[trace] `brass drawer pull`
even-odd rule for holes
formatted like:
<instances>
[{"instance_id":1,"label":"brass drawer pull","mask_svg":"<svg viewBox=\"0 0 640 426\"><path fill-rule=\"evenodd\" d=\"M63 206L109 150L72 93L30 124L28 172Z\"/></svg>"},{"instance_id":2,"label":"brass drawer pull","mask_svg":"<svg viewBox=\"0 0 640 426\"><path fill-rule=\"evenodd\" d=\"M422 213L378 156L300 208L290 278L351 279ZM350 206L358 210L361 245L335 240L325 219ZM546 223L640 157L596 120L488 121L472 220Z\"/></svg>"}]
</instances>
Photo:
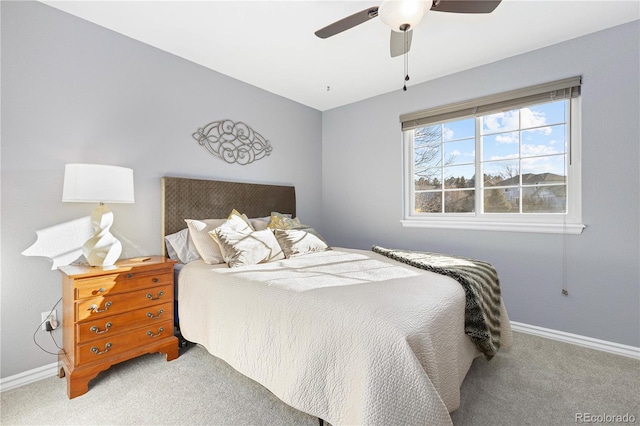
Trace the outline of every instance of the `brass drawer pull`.
<instances>
[{"instance_id":1,"label":"brass drawer pull","mask_svg":"<svg viewBox=\"0 0 640 426\"><path fill-rule=\"evenodd\" d=\"M105 325L105 329L101 331L97 326L94 326L90 328L90 332L91 331L97 334L102 334L108 332L112 324L111 322L107 322Z\"/></svg>"},{"instance_id":2,"label":"brass drawer pull","mask_svg":"<svg viewBox=\"0 0 640 426\"><path fill-rule=\"evenodd\" d=\"M105 308L101 310L100 310L96 304L91 305L87 310L92 312L93 313L98 313L107 311L112 304L112 303L113 302L109 301L105 303Z\"/></svg>"},{"instance_id":3,"label":"brass drawer pull","mask_svg":"<svg viewBox=\"0 0 640 426\"><path fill-rule=\"evenodd\" d=\"M154 316L151 312L149 312L147 313L147 317L151 319L159 318L164 312L164 310L163 309L159 309L158 312L158 314Z\"/></svg>"},{"instance_id":4,"label":"brass drawer pull","mask_svg":"<svg viewBox=\"0 0 640 426\"><path fill-rule=\"evenodd\" d=\"M154 334L151 330L147 331L147 335L150 337L154 338L160 336L164 330L163 327L160 327L157 334Z\"/></svg>"},{"instance_id":5,"label":"brass drawer pull","mask_svg":"<svg viewBox=\"0 0 640 426\"><path fill-rule=\"evenodd\" d=\"M95 347L95 346L91 348L91 352L96 353L94 354L99 355L107 353L112 345L112 344L113 343L109 342L105 345L105 349L103 351L99 351L98 347Z\"/></svg>"},{"instance_id":6,"label":"brass drawer pull","mask_svg":"<svg viewBox=\"0 0 640 426\"><path fill-rule=\"evenodd\" d=\"M149 300L157 300L161 298L164 294L163 290L162 292L161 290L159 293L158 291L158 296L155 298L153 297L151 293L147 293L146 296Z\"/></svg>"}]
</instances>

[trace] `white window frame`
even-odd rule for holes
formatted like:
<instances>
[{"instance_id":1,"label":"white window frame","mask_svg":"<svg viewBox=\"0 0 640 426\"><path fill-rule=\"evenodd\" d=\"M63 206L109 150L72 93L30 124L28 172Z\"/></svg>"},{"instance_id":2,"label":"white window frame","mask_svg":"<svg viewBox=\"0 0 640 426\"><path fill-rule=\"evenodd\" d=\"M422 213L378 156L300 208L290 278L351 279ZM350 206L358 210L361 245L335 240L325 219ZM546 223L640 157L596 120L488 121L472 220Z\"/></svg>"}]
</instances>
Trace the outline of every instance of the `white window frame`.
<instances>
[{"instance_id":1,"label":"white window frame","mask_svg":"<svg viewBox=\"0 0 640 426\"><path fill-rule=\"evenodd\" d=\"M567 213L526 214L518 213L482 213L479 207L482 199L481 179L476 179L475 195L477 211L469 213L415 213L413 130L403 130L403 196L404 200L402 226L414 228L431 228L473 230L573 234L580 234L586 226L582 223L581 200L581 97L577 96L569 99L570 105L570 119L567 146L567 153L569 157L567 168ZM481 176L480 170L481 156L475 155L476 176ZM476 136L476 153L480 153L480 137ZM458 119L465 118L461 115ZM441 122L453 120L442 120Z\"/></svg>"}]
</instances>

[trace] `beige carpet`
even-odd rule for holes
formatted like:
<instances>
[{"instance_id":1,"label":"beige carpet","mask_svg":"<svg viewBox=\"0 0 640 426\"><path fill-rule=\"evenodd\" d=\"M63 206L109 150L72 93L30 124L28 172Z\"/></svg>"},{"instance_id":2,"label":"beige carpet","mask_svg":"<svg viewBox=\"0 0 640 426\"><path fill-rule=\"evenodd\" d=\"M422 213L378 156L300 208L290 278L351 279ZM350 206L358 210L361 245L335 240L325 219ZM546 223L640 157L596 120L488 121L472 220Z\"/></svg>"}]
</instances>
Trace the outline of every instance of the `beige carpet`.
<instances>
[{"instance_id":1,"label":"beige carpet","mask_svg":"<svg viewBox=\"0 0 640 426\"><path fill-rule=\"evenodd\" d=\"M147 355L115 366L91 381L89 393L72 400L67 400L65 379L49 378L1 394L1 425L75 424L80 425L151 425L174 424L207 425L318 425L317 419L285 405L263 387L239 374L225 363L210 355L201 347L189 346L176 361L167 363L160 354ZM576 413L614 416L627 414L635 417L635 423L640 425L640 361L514 332L514 344L512 350L499 353L490 363L481 358L476 359L462 387L461 408L452 414L454 425L576 425Z\"/></svg>"}]
</instances>

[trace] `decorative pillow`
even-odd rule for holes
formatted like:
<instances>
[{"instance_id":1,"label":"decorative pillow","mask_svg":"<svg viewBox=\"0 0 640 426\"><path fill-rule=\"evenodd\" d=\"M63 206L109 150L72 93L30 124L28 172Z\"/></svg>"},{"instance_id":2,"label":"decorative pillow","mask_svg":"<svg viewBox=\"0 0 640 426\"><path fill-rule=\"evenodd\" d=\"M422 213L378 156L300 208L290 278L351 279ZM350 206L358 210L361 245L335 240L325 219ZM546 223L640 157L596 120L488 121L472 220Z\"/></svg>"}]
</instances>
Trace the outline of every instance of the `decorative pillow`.
<instances>
[{"instance_id":1,"label":"decorative pillow","mask_svg":"<svg viewBox=\"0 0 640 426\"><path fill-rule=\"evenodd\" d=\"M239 216L253 231L253 226L250 220L246 215L246 214L238 212L236 209L232 209L232 211L227 218L227 219L231 219L233 215Z\"/></svg>"},{"instance_id":2,"label":"decorative pillow","mask_svg":"<svg viewBox=\"0 0 640 426\"><path fill-rule=\"evenodd\" d=\"M200 259L201 257L198 252L193 240L190 235L187 227L185 229L165 237L167 252L170 258L185 264Z\"/></svg>"},{"instance_id":3,"label":"decorative pillow","mask_svg":"<svg viewBox=\"0 0 640 426\"><path fill-rule=\"evenodd\" d=\"M224 229L220 227L213 232L217 235L217 240L226 256L227 263L231 268L248 265L252 265L284 259L285 257L272 231L268 229L247 233L231 229Z\"/></svg>"},{"instance_id":4,"label":"decorative pillow","mask_svg":"<svg viewBox=\"0 0 640 426\"><path fill-rule=\"evenodd\" d=\"M274 229L273 232L279 244L283 251L286 258L309 253L323 251L331 249L320 235L313 228L306 228L304 229Z\"/></svg>"},{"instance_id":5,"label":"decorative pillow","mask_svg":"<svg viewBox=\"0 0 640 426\"><path fill-rule=\"evenodd\" d=\"M218 247L222 257L222 263L228 263L228 256L225 250L225 245L221 244L215 231L219 230L229 230L239 232L243 234L249 234L254 231L254 230L246 216L240 214L234 209L225 222L214 229L209 231L209 236L215 243Z\"/></svg>"},{"instance_id":6,"label":"decorative pillow","mask_svg":"<svg viewBox=\"0 0 640 426\"><path fill-rule=\"evenodd\" d=\"M210 264L215 264L224 263L224 260L218 244L209 236L209 232L225 223L228 219L208 219L204 220L184 219L188 226L189 235L191 236L197 251L205 263Z\"/></svg>"},{"instance_id":7,"label":"decorative pillow","mask_svg":"<svg viewBox=\"0 0 640 426\"><path fill-rule=\"evenodd\" d=\"M269 229L297 229L308 228L308 226L301 223L298 218L291 218L290 215L287 215L276 212L272 212L270 218L268 226Z\"/></svg>"}]
</instances>

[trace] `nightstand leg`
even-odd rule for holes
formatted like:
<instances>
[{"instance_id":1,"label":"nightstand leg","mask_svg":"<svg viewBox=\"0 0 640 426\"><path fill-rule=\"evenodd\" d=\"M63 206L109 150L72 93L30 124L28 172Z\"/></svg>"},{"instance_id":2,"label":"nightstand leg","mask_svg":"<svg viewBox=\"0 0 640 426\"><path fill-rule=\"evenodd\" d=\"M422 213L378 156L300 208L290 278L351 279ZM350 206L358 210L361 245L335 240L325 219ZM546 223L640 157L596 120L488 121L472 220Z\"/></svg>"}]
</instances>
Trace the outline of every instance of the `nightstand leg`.
<instances>
[{"instance_id":1,"label":"nightstand leg","mask_svg":"<svg viewBox=\"0 0 640 426\"><path fill-rule=\"evenodd\" d=\"M84 394L88 392L88 386L89 382L93 377L89 378L85 377L79 377L73 378L70 376L68 376L67 381L67 388L68 398L71 399Z\"/></svg>"},{"instance_id":2,"label":"nightstand leg","mask_svg":"<svg viewBox=\"0 0 640 426\"><path fill-rule=\"evenodd\" d=\"M68 360L62 352L59 356L61 365L60 366L59 377L66 377L67 385L67 394L69 399L71 399L84 394L88 392L89 382L97 376L102 371L110 367L110 365L106 365L106 367L101 367L101 369L93 369L82 371L82 369L73 368L68 362Z\"/></svg>"},{"instance_id":3,"label":"nightstand leg","mask_svg":"<svg viewBox=\"0 0 640 426\"><path fill-rule=\"evenodd\" d=\"M179 351L178 338L174 337L163 347L158 351L166 354L166 360L171 361L179 357Z\"/></svg>"}]
</instances>

